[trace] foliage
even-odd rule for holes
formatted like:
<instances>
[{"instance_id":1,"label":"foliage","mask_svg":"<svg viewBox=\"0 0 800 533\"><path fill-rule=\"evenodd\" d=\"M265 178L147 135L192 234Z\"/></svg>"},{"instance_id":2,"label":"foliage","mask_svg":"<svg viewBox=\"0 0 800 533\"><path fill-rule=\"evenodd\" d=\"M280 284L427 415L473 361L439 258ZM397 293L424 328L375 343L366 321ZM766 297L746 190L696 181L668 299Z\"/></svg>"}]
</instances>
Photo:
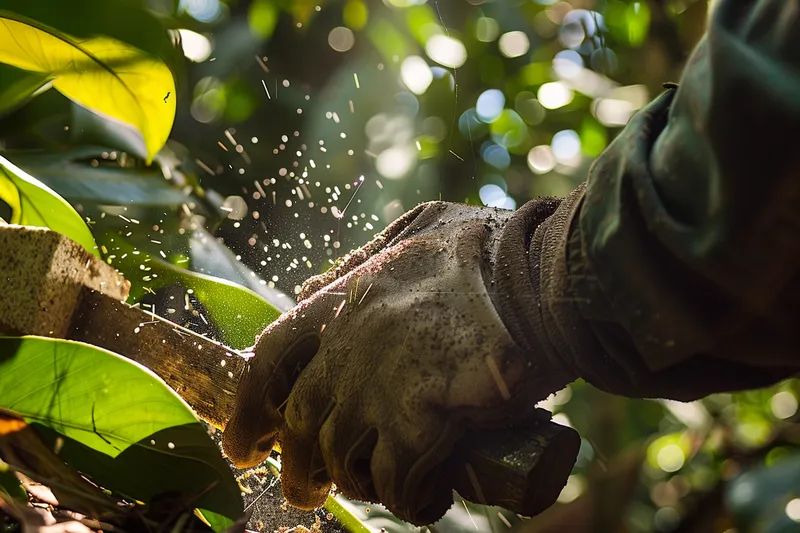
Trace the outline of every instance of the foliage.
<instances>
[{"instance_id":1,"label":"foliage","mask_svg":"<svg viewBox=\"0 0 800 533\"><path fill-rule=\"evenodd\" d=\"M21 91L37 90L49 83L66 97L97 112L130 125L142 134L145 147L144 154L148 162L165 143L171 129L175 110L175 99L169 97L176 92L172 74L164 63L129 45L106 37L97 37L80 41L37 22L11 13L0 13L0 24L3 28L0 43L0 61L28 72L33 81L20 87ZM24 96L10 99L14 103L24 100Z\"/></svg>"},{"instance_id":2,"label":"foliage","mask_svg":"<svg viewBox=\"0 0 800 533\"><path fill-rule=\"evenodd\" d=\"M243 513L239 490L216 445L188 406L158 378L128 360L92 346L49 338L0 338L0 408L9 410L2 435L2 455L12 461L11 469L3 462L3 492L10 496L20 496L15 470L60 489L71 479L72 487L59 497L61 503L81 512L115 509L110 504L99 509L91 499L103 500L103 494L91 495L97 489L82 485L77 471L119 497L145 505L147 509L160 509L163 495L171 495L172 513L197 507L201 519L218 531L229 528ZM162 61L119 41L103 37L77 40L18 14L1 11L0 60L23 69L6 78L7 111L27 101L48 82L72 100L96 112L136 127L144 138L146 149L140 153L147 164L163 145L170 130L175 109L173 76ZM74 209L55 192L1 157L0 193L10 222L49 227L64 233L97 255L98 248L87 226ZM161 267L162 279L175 283L189 279L201 298L212 304L220 319L218 324L238 345L251 340L278 312L259 295L229 282L187 272L165 262ZM228 311L233 304L260 310L258 329ZM41 437L57 450L57 458L41 442ZM164 90L163 100L156 104L153 95ZM13 421L18 414L33 425ZM46 157L36 157L37 165L46 164ZM108 183L93 187L107 192ZM66 177L63 165L56 177Z\"/></svg>"},{"instance_id":3,"label":"foliage","mask_svg":"<svg viewBox=\"0 0 800 533\"><path fill-rule=\"evenodd\" d=\"M660 90L663 82L677 80L685 57L703 30L708 2L702 0L537 0L523 1L328 0L324 2L282 0L222 1L222 0L1 0L0 11L61 43L113 41L119 50L141 50L163 75L169 66L175 87L147 93L143 113L156 113L148 150L132 126L148 137L132 106L115 122L88 110L100 109L67 93L44 90L64 73L39 67L27 71L0 64L0 140L6 157L71 203L92 231L100 254L133 281L133 302L238 347L249 345L254 334L290 303L289 294L309 275L325 270L336 256L367 239L414 203L437 198L512 208L539 194L564 195L584 179L589 165L632 114ZM689 531L706 514L719 530L766 531L786 524L796 448L798 381L792 380L758 392L716 396L689 404L620 400L577 382L546 402L558 421L571 424L584 435L580 458L559 503L545 515L525 523L531 529L571 530L569 517L595 524L595 531ZM506 530L495 511L463 505L437 526L438 531L472 528ZM1 189L0 216L67 230L60 220L34 217L17 192L21 185ZM401 529L378 507L345 502L339 506L371 526ZM769 513L752 510L762 505L743 498L738 479L752 483L753 494L776 502ZM260 498L254 520L280 508L280 498ZM63 206L63 202L36 197L35 204ZM215 282L206 275L231 281L248 289ZM170 138L157 154L156 139ZM254 485L256 499L265 487Z\"/></svg>"},{"instance_id":4,"label":"foliage","mask_svg":"<svg viewBox=\"0 0 800 533\"><path fill-rule=\"evenodd\" d=\"M36 428L44 428L38 433L52 442L60 438L60 458L102 487L131 500L148 504L161 494L173 492L183 495L188 504L228 517L230 524L241 516L242 506L239 491L215 445L190 409L173 391L146 369L110 352L77 342L33 337L16 338L4 337L0 339L0 407L15 412Z\"/></svg>"},{"instance_id":5,"label":"foliage","mask_svg":"<svg viewBox=\"0 0 800 533\"><path fill-rule=\"evenodd\" d=\"M271 322L280 315L278 310L260 295L248 288L226 280L187 270L159 257L140 254L128 243L122 240L117 240L117 244L112 250L121 258L111 263L124 271L134 273L139 265L146 267L142 271L143 278L131 276L131 281L141 281L138 287L146 286L150 290L156 290L176 283L188 289L206 308L209 320L217 325L220 339L230 347L242 349L253 345L255 337ZM188 258L173 258L178 263L188 263Z\"/></svg>"},{"instance_id":6,"label":"foliage","mask_svg":"<svg viewBox=\"0 0 800 533\"><path fill-rule=\"evenodd\" d=\"M109 158L109 150L98 147L88 146L64 151L52 152L34 151L9 152L8 156L18 165L37 177L39 181L58 191L68 201L81 205L86 204L142 206L177 207L186 201L186 194L171 185L156 168L140 168L134 175L139 179L132 179L134 174L131 170L115 166L93 166L84 164L86 160L102 160L104 152Z\"/></svg>"},{"instance_id":7,"label":"foliage","mask_svg":"<svg viewBox=\"0 0 800 533\"><path fill-rule=\"evenodd\" d=\"M0 157L0 197L10 208L8 223L56 228L63 234L80 244L90 252L97 255L97 247L91 233L77 212L54 191L16 167L4 158Z\"/></svg>"}]
</instances>

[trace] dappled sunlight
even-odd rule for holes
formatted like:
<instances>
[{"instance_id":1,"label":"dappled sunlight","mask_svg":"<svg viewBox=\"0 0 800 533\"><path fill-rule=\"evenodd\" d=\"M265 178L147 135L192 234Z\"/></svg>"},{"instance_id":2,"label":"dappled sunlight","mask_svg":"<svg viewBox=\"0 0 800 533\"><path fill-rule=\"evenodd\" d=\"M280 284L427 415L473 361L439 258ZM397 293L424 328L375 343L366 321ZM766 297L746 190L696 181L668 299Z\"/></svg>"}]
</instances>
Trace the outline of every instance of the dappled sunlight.
<instances>
[{"instance_id":1,"label":"dappled sunlight","mask_svg":"<svg viewBox=\"0 0 800 533\"><path fill-rule=\"evenodd\" d=\"M445 35L437 34L430 37L425 44L425 51L430 58L443 66L451 68L457 68L463 65L467 59L467 51L463 44L458 40L452 37Z\"/></svg>"},{"instance_id":2,"label":"dappled sunlight","mask_svg":"<svg viewBox=\"0 0 800 533\"><path fill-rule=\"evenodd\" d=\"M497 348L470 315L480 304L512 353L535 353L525 379L558 381L535 406L507 376L502 351L480 353L473 370L503 405L484 419L464 417L494 439L497 428L511 426L535 449L544 423L573 435L575 454L558 477L554 505L533 519L456 497L453 507L429 529L432 533L471 531L531 531L667 533L714 519L714 533L755 533L800 525L799 450L800 384L794 378L754 391L714 394L692 402L629 399L608 394L580 379L563 386L578 374L605 390L619 390L571 359L555 370L554 361L597 332L601 348L627 350L621 382L655 371L628 352L649 344L625 336L674 300L695 297L677 285L602 338L634 295L613 293L607 283L638 281L641 251L623 250L599 261L598 250L623 237L620 226L647 214L640 176L609 177L609 190L559 201L581 184L592 171L598 181L640 157L638 144L625 145L621 157L596 160L651 100L680 80L685 60L708 24L704 0L531 0L527 1L361 0L149 0L140 3L73 0L27 32L49 44L27 58L7 36L0 71L0 137L6 173L0 175L0 216L13 223L50 227L77 241L102 265L131 282L124 309L146 316L118 332L112 318L106 333L173 350L198 337L187 353L221 350L208 367L172 368L161 377L183 395L211 375L215 385L249 374L233 358L239 348L251 362L256 337L283 312L287 339L309 324L316 298L329 297L310 333L342 341L326 352L323 381L306 386L315 408L293 419L309 426L323 405L318 433L345 396L360 406L388 401L386 410L365 416L355 407L335 419L366 426L391 460L403 455L391 446L406 446L429 462L447 455L425 441L427 427L462 435L454 414L433 412L430 420L415 421L402 439L387 437L395 410L424 408L442 384L460 376L441 354L478 353L459 344L460 335L475 335L477 347ZM166 464L193 444L213 458L185 476L157 471L189 500L224 489L232 502L243 493L253 529L330 533L341 530L421 533L377 504L363 504L334 491L322 508L302 512L286 505L280 483L282 447L259 468L236 472L236 483L190 408L152 375L130 396L113 395L127 389L87 361L85 374L103 385L95 392L76 374L73 390L106 398L66 433L100 449L134 447ZM191 439L135 432L120 446L114 405L122 415L153 413L151 405L137 412L136 395L163 400L192 426ZM327 495L329 455L360 456L344 467L357 490L374 490L376 442L358 450L315 451L312 475ZM526 488L531 499L554 480L538 478L519 465L537 455L503 437L503 487ZM146 104L137 109L89 82L96 72L144 83L158 78L140 65L146 57L172 82L118 91ZM89 69L70 91L57 92L60 78L94 61L75 44L96 46L98 37L131 55L111 56L109 68ZM458 477L473 501L487 501L480 469L489 467L458 456ZM412 360L420 382L405 382L399 370L381 382L386 353ZM355 309L376 320L395 306L403 311L374 332L353 322ZM4 395L43 377L9 365ZM205 395L197 412L221 409L224 421L235 394L229 386L222 400ZM388 236L381 231L422 203L430 211ZM80 456L94 475L113 476L68 442L60 461ZM25 17L46 16L48 0L13 1ZM775 169L760 173L754 158L746 164L756 198ZM283 424L297 407L282 390L271 417ZM284 389L319 369L311 361L295 362ZM365 349L351 381L326 379L351 364L351 352ZM422 467L402 456L391 482L418 474ZM673 181L671 171L695 165L670 158L667 178L655 177L657 195ZM598 217L604 232L598 239L586 204L612 206ZM334 276L352 267L372 275L337 286ZM432 500L431 482L416 492L403 485L397 495ZM677 278L682 273L658 255L652 269ZM751 103L744 92L738 109L723 110L733 125ZM149 499L160 491L127 463ZM289 432L277 422L258 452L269 454L276 432ZM474 407L475 391L461 385L460 404ZM694 91L688 110L706 107L706 93ZM736 284L703 271L715 290ZM114 105L114 114L81 98L85 95ZM452 446L459 455L474 449L467 438ZM718 159L711 174L721 180L729 169ZM172 327L169 339L154 338L158 324ZM424 480L449 481L450 472L433 471ZM60 62L59 46L81 60ZM414 319L421 330L408 337L404 327ZM347 394L331 394L326 385L337 382ZM654 227L643 226L633 237L650 237ZM709 127L705 116L685 131ZM393 251L371 263L388 241ZM468 271L475 288L457 284ZM59 67L41 70L30 57ZM457 276L439 267L452 259ZM765 31L764 47L780 33ZM409 242L426 244L407 256ZM542 347L543 327L554 345ZM419 318L432 301L438 310ZM635 199L637 210L618 211ZM758 155L746 142L740 153ZM5 463L0 462L0 484L5 483ZM270 334L257 341L282 343Z\"/></svg>"},{"instance_id":3,"label":"dappled sunlight","mask_svg":"<svg viewBox=\"0 0 800 533\"><path fill-rule=\"evenodd\" d=\"M573 91L563 82L550 82L542 85L539 89L537 97L542 106L548 109L557 109L565 106L572 102L574 95Z\"/></svg>"},{"instance_id":4,"label":"dappled sunlight","mask_svg":"<svg viewBox=\"0 0 800 533\"><path fill-rule=\"evenodd\" d=\"M199 33L186 29L178 30L180 36L182 49L185 57L195 62L203 62L209 58L213 50L213 46L211 40L207 37Z\"/></svg>"}]
</instances>

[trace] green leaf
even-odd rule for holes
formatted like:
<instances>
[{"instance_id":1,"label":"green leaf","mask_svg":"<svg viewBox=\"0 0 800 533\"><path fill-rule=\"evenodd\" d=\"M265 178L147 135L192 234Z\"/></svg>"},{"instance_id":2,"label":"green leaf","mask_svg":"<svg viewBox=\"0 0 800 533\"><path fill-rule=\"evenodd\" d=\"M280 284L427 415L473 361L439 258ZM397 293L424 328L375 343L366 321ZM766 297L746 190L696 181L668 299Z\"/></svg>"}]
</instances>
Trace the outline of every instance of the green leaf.
<instances>
[{"instance_id":1,"label":"green leaf","mask_svg":"<svg viewBox=\"0 0 800 533\"><path fill-rule=\"evenodd\" d=\"M372 530L357 517L352 506L360 504L352 502L340 495L333 496L329 495L324 506L350 533L368 533ZM404 526L407 524L401 524Z\"/></svg>"},{"instance_id":2,"label":"green leaf","mask_svg":"<svg viewBox=\"0 0 800 533\"><path fill-rule=\"evenodd\" d=\"M51 228L79 243L90 252L99 256L96 244L90 231L77 212L62 198L58 194L5 159L0 156L0 198L12 208L10 223Z\"/></svg>"},{"instance_id":3,"label":"green leaf","mask_svg":"<svg viewBox=\"0 0 800 533\"><path fill-rule=\"evenodd\" d=\"M54 88L73 101L95 112L131 126L142 135L148 153L148 163L166 141L171 130L176 111L174 78L164 62L120 41L105 37L97 37L78 40L59 31L7 12L0 11L0 61L25 70L42 74L51 78Z\"/></svg>"},{"instance_id":4,"label":"green leaf","mask_svg":"<svg viewBox=\"0 0 800 533\"><path fill-rule=\"evenodd\" d=\"M33 97L36 92L41 89L49 82L49 78L46 74L31 72L16 68L6 65L0 64L0 115L4 115L13 111L20 107Z\"/></svg>"},{"instance_id":5,"label":"green leaf","mask_svg":"<svg viewBox=\"0 0 800 533\"><path fill-rule=\"evenodd\" d=\"M8 12L32 20L78 38L87 38L103 35L125 42L156 57L160 57L172 62L179 54L171 38L159 20L148 7L153 4L148 0L85 0L75 1L53 0L1 0L0 8Z\"/></svg>"},{"instance_id":6,"label":"green leaf","mask_svg":"<svg viewBox=\"0 0 800 533\"><path fill-rule=\"evenodd\" d=\"M187 201L187 195L169 184L161 172L153 168L143 169L130 169L107 165L96 166L89 164L89 160L94 159L102 162L102 152L108 153L113 150L91 147L83 147L63 152L26 152L8 153L18 165L36 176L40 180L73 203L91 203L103 205L146 206L179 206Z\"/></svg>"},{"instance_id":7,"label":"green leaf","mask_svg":"<svg viewBox=\"0 0 800 533\"><path fill-rule=\"evenodd\" d=\"M198 229L192 233L189 241L191 270L224 279L250 289L264 299L281 312L289 310L297 302L279 290L269 287L255 272L238 260L232 250L226 246L204 229Z\"/></svg>"},{"instance_id":8,"label":"green leaf","mask_svg":"<svg viewBox=\"0 0 800 533\"><path fill-rule=\"evenodd\" d=\"M111 264L120 269L133 284L131 296L134 299L143 295L145 291L150 292L176 283L192 291L194 295L205 307L208 313L208 317L220 331L222 342L235 349L242 349L253 345L256 337L270 323L280 315L280 311L260 295L249 289L223 279L187 270L162 259L137 252L129 243L117 237L112 251L119 259Z\"/></svg>"},{"instance_id":9,"label":"green leaf","mask_svg":"<svg viewBox=\"0 0 800 533\"><path fill-rule=\"evenodd\" d=\"M114 457L143 438L169 427L196 422L195 417L185 404L153 374L141 367L112 353L77 342L31 337L19 338L0 338L0 370L0 401L3 407L22 416L30 423L37 422L106 454Z\"/></svg>"},{"instance_id":10,"label":"green leaf","mask_svg":"<svg viewBox=\"0 0 800 533\"><path fill-rule=\"evenodd\" d=\"M55 440L56 434L66 436L59 454L69 465L85 474L100 486L146 503L157 495L175 491L182 494L187 504L221 514L233 520L242 514L242 504L238 488L216 445L182 399L146 368L113 353L83 343L38 337L0 338L0 407L15 411L38 429L46 439Z\"/></svg>"},{"instance_id":11,"label":"green leaf","mask_svg":"<svg viewBox=\"0 0 800 533\"><path fill-rule=\"evenodd\" d=\"M234 524L234 520L229 519L225 516L203 509L197 511L203 521L207 523L214 531L222 532L223 531L229 531Z\"/></svg>"}]
</instances>

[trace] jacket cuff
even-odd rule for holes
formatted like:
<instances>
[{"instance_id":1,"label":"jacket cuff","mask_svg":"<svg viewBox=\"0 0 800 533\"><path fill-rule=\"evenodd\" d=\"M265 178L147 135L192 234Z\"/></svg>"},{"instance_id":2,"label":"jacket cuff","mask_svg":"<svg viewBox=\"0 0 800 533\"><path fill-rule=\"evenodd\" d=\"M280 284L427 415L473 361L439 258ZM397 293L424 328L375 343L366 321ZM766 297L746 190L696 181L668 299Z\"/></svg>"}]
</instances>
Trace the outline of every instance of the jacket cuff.
<instances>
[{"instance_id":1,"label":"jacket cuff","mask_svg":"<svg viewBox=\"0 0 800 533\"><path fill-rule=\"evenodd\" d=\"M496 310L513 339L527 353L534 370L551 373L567 383L577 378L574 368L567 364L547 337L543 328L539 306L539 282L533 271L539 267L538 248L532 247L535 232L562 208L564 198L545 197L528 201L511 215L495 242L491 254L492 273L490 290Z\"/></svg>"}]
</instances>

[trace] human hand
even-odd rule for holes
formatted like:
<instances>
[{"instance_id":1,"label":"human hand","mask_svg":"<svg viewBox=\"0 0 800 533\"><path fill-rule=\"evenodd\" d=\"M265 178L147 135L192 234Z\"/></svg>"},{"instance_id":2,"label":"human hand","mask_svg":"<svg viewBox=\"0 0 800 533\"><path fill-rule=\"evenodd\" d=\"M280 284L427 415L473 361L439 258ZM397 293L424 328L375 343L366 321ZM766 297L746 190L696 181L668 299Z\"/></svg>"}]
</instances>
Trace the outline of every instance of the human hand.
<instances>
[{"instance_id":1,"label":"human hand","mask_svg":"<svg viewBox=\"0 0 800 533\"><path fill-rule=\"evenodd\" d=\"M452 503L451 454L466 428L502 428L531 416L536 403L575 377L550 365L509 329L495 308L498 301L509 298L511 290L525 290L527 272L508 258L509 248L525 246L527 224L512 219L510 211L439 202L423 204L404 215L364 247L349 254L328 273L310 279L303 287L300 304L270 325L256 342L255 355L239 386L235 410L223 436L224 451L237 467L256 466L268 456L277 438L282 444L282 487L288 503L301 508L314 508L323 504L333 482L346 497L385 504L398 517L420 525L438 520Z\"/></svg>"}]
</instances>

